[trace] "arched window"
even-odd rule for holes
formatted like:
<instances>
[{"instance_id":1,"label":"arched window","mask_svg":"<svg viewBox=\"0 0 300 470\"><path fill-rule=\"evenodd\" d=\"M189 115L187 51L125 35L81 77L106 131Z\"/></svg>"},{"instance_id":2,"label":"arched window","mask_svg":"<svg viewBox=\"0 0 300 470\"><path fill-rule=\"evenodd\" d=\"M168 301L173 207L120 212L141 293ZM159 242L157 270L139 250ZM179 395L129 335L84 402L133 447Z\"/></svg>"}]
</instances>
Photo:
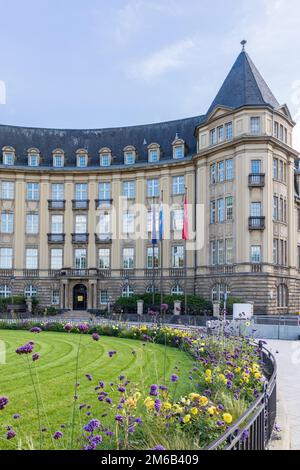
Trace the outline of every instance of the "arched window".
<instances>
[{"instance_id":1,"label":"arched window","mask_svg":"<svg viewBox=\"0 0 300 470\"><path fill-rule=\"evenodd\" d=\"M24 294L26 298L31 297L36 297L37 295L37 288L35 286L31 285L28 286L27 285L24 291Z\"/></svg>"},{"instance_id":2,"label":"arched window","mask_svg":"<svg viewBox=\"0 0 300 470\"><path fill-rule=\"evenodd\" d=\"M182 288L179 284L177 284L173 286L171 290L171 294L174 295L182 295L184 294L184 290Z\"/></svg>"},{"instance_id":3,"label":"arched window","mask_svg":"<svg viewBox=\"0 0 300 470\"><path fill-rule=\"evenodd\" d=\"M148 285L146 289L146 293L153 293L153 284L149 284L151 285ZM159 292L159 290L157 286L158 285L154 285L154 292L157 293Z\"/></svg>"},{"instance_id":4,"label":"arched window","mask_svg":"<svg viewBox=\"0 0 300 470\"><path fill-rule=\"evenodd\" d=\"M40 153L38 149L34 148L30 148L28 151L28 166L34 167L38 167L40 163Z\"/></svg>"},{"instance_id":5,"label":"arched window","mask_svg":"<svg viewBox=\"0 0 300 470\"><path fill-rule=\"evenodd\" d=\"M12 296L12 291L10 287L6 285L2 285L1 287L0 285L0 298L8 298Z\"/></svg>"},{"instance_id":6,"label":"arched window","mask_svg":"<svg viewBox=\"0 0 300 470\"><path fill-rule=\"evenodd\" d=\"M176 137L172 144L173 148L173 158L176 159L181 159L185 157L185 141L177 137L179 136L177 134Z\"/></svg>"},{"instance_id":7,"label":"arched window","mask_svg":"<svg viewBox=\"0 0 300 470\"><path fill-rule=\"evenodd\" d=\"M11 166L14 165L15 159L15 150L13 147L9 147L7 146L2 148L2 159L3 165Z\"/></svg>"},{"instance_id":8,"label":"arched window","mask_svg":"<svg viewBox=\"0 0 300 470\"><path fill-rule=\"evenodd\" d=\"M279 284L277 288L277 307L287 307L288 305L288 289L286 285L284 284Z\"/></svg>"},{"instance_id":9,"label":"arched window","mask_svg":"<svg viewBox=\"0 0 300 470\"><path fill-rule=\"evenodd\" d=\"M148 146L148 159L149 163L155 163L159 161L160 159L160 148L159 144L155 143L153 143Z\"/></svg>"},{"instance_id":10,"label":"arched window","mask_svg":"<svg viewBox=\"0 0 300 470\"><path fill-rule=\"evenodd\" d=\"M111 149L104 147L106 148L102 148L99 152L100 164L101 167L108 167L111 165L112 159L112 153Z\"/></svg>"},{"instance_id":11,"label":"arched window","mask_svg":"<svg viewBox=\"0 0 300 470\"><path fill-rule=\"evenodd\" d=\"M64 151L60 149L57 149L52 152L53 158L53 167L56 168L60 168L64 167Z\"/></svg>"},{"instance_id":12,"label":"arched window","mask_svg":"<svg viewBox=\"0 0 300 470\"><path fill-rule=\"evenodd\" d=\"M134 295L134 290L131 285L127 285L123 287L122 292L122 297L126 298L133 297Z\"/></svg>"},{"instance_id":13,"label":"arched window","mask_svg":"<svg viewBox=\"0 0 300 470\"><path fill-rule=\"evenodd\" d=\"M87 167L88 163L88 154L86 150L84 149L78 149L76 153L76 166L80 168L82 168Z\"/></svg>"},{"instance_id":14,"label":"arched window","mask_svg":"<svg viewBox=\"0 0 300 470\"><path fill-rule=\"evenodd\" d=\"M128 145L130 146L125 147L123 151L124 151L124 164L127 165L131 165L135 164L136 160L136 150L134 146Z\"/></svg>"},{"instance_id":15,"label":"arched window","mask_svg":"<svg viewBox=\"0 0 300 470\"><path fill-rule=\"evenodd\" d=\"M217 283L219 284L215 284L212 289L212 301L216 301L215 302L224 300L224 296L225 292L229 293L229 289L227 285L222 283Z\"/></svg>"}]
</instances>

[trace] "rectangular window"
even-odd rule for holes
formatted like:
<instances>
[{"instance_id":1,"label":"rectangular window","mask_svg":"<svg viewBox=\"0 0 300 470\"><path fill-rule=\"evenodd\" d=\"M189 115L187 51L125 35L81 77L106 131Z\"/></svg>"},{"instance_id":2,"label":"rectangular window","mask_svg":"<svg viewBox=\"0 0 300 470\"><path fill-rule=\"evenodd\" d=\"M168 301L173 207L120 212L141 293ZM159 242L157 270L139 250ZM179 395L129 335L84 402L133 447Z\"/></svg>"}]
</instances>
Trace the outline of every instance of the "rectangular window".
<instances>
[{"instance_id":1,"label":"rectangular window","mask_svg":"<svg viewBox=\"0 0 300 470\"><path fill-rule=\"evenodd\" d=\"M273 179L278 179L278 159L274 158L273 161Z\"/></svg>"},{"instance_id":2,"label":"rectangular window","mask_svg":"<svg viewBox=\"0 0 300 470\"><path fill-rule=\"evenodd\" d=\"M231 140L233 137L233 126L232 122L228 122L230 123L226 123L225 128L226 141L227 140Z\"/></svg>"},{"instance_id":3,"label":"rectangular window","mask_svg":"<svg viewBox=\"0 0 300 470\"><path fill-rule=\"evenodd\" d=\"M262 211L261 206L261 202L253 202L252 204L251 202L251 206L250 213L251 217L261 217Z\"/></svg>"},{"instance_id":4,"label":"rectangular window","mask_svg":"<svg viewBox=\"0 0 300 470\"><path fill-rule=\"evenodd\" d=\"M88 200L88 185L85 183L80 183L75 185L75 197L76 201Z\"/></svg>"},{"instance_id":5,"label":"rectangular window","mask_svg":"<svg viewBox=\"0 0 300 470\"><path fill-rule=\"evenodd\" d=\"M226 264L232 264L233 262L233 239L226 239L225 242L225 247L226 255L225 260Z\"/></svg>"},{"instance_id":6,"label":"rectangular window","mask_svg":"<svg viewBox=\"0 0 300 470\"><path fill-rule=\"evenodd\" d=\"M124 181L123 184L123 197L127 198L128 199L134 199L135 197L135 181Z\"/></svg>"},{"instance_id":7,"label":"rectangular window","mask_svg":"<svg viewBox=\"0 0 300 470\"><path fill-rule=\"evenodd\" d=\"M231 196L227 197L226 198L226 220L233 220L233 197Z\"/></svg>"},{"instance_id":8,"label":"rectangular window","mask_svg":"<svg viewBox=\"0 0 300 470\"><path fill-rule=\"evenodd\" d=\"M87 216L85 215L77 215L75 218L75 233L78 234L86 234L87 232Z\"/></svg>"},{"instance_id":9,"label":"rectangular window","mask_svg":"<svg viewBox=\"0 0 300 470\"><path fill-rule=\"evenodd\" d=\"M217 242L215 240L210 242L210 249L211 265L217 265Z\"/></svg>"},{"instance_id":10,"label":"rectangular window","mask_svg":"<svg viewBox=\"0 0 300 470\"><path fill-rule=\"evenodd\" d=\"M211 184L215 184L217 181L216 173L218 172L216 172L217 166L216 168L216 163L215 163L210 166L210 182Z\"/></svg>"},{"instance_id":11,"label":"rectangular window","mask_svg":"<svg viewBox=\"0 0 300 470\"><path fill-rule=\"evenodd\" d=\"M273 219L276 223L278 220L278 198L279 197L275 196L273 198Z\"/></svg>"},{"instance_id":12,"label":"rectangular window","mask_svg":"<svg viewBox=\"0 0 300 470\"><path fill-rule=\"evenodd\" d=\"M100 293L100 305L107 305L109 303L109 299L108 292L107 290L101 290Z\"/></svg>"},{"instance_id":13,"label":"rectangular window","mask_svg":"<svg viewBox=\"0 0 300 470\"><path fill-rule=\"evenodd\" d=\"M110 165L110 155L108 154L102 154L100 157L100 165L103 167L109 167Z\"/></svg>"},{"instance_id":14,"label":"rectangular window","mask_svg":"<svg viewBox=\"0 0 300 470\"><path fill-rule=\"evenodd\" d=\"M135 162L135 156L133 152L129 152L127 153L126 153L124 157L124 161L125 165L133 165Z\"/></svg>"},{"instance_id":15,"label":"rectangular window","mask_svg":"<svg viewBox=\"0 0 300 470\"><path fill-rule=\"evenodd\" d=\"M64 184L62 183L53 183L51 187L51 196L52 200L56 201L60 201L64 200Z\"/></svg>"},{"instance_id":16,"label":"rectangular window","mask_svg":"<svg viewBox=\"0 0 300 470\"><path fill-rule=\"evenodd\" d=\"M227 161L226 159L226 180L229 181L233 180L233 161L232 159L228 159Z\"/></svg>"},{"instance_id":17,"label":"rectangular window","mask_svg":"<svg viewBox=\"0 0 300 470\"><path fill-rule=\"evenodd\" d=\"M64 229L64 225L63 216L61 215L53 215L51 218L51 233L54 234L62 234Z\"/></svg>"},{"instance_id":18,"label":"rectangular window","mask_svg":"<svg viewBox=\"0 0 300 470\"><path fill-rule=\"evenodd\" d=\"M283 223L284 221L284 201L281 197L279 200L279 221Z\"/></svg>"},{"instance_id":19,"label":"rectangular window","mask_svg":"<svg viewBox=\"0 0 300 470\"><path fill-rule=\"evenodd\" d=\"M212 129L210 132L210 141L211 145L215 145L217 142L217 134L216 129Z\"/></svg>"},{"instance_id":20,"label":"rectangular window","mask_svg":"<svg viewBox=\"0 0 300 470\"><path fill-rule=\"evenodd\" d=\"M261 263L261 246L257 246L259 245L255 246L251 246L251 263Z\"/></svg>"},{"instance_id":21,"label":"rectangular window","mask_svg":"<svg viewBox=\"0 0 300 470\"><path fill-rule=\"evenodd\" d=\"M38 167L39 165L39 155L35 154L31 154L33 155L29 155L28 160L28 165L32 167Z\"/></svg>"},{"instance_id":22,"label":"rectangular window","mask_svg":"<svg viewBox=\"0 0 300 470\"><path fill-rule=\"evenodd\" d=\"M284 242L281 238L279 241L279 264L282 265L284 264Z\"/></svg>"},{"instance_id":23,"label":"rectangular window","mask_svg":"<svg viewBox=\"0 0 300 470\"><path fill-rule=\"evenodd\" d=\"M10 166L14 165L14 154L11 152L5 152L3 156L3 165Z\"/></svg>"},{"instance_id":24,"label":"rectangular window","mask_svg":"<svg viewBox=\"0 0 300 470\"><path fill-rule=\"evenodd\" d=\"M60 304L60 291L58 290L52 290L51 297L51 302L53 306L61 305Z\"/></svg>"},{"instance_id":25,"label":"rectangular window","mask_svg":"<svg viewBox=\"0 0 300 470\"><path fill-rule=\"evenodd\" d=\"M2 212L1 215L1 233L12 234L14 231L14 214L10 212Z\"/></svg>"},{"instance_id":26,"label":"rectangular window","mask_svg":"<svg viewBox=\"0 0 300 470\"><path fill-rule=\"evenodd\" d=\"M54 270L61 270L63 266L63 250L61 249L51 249L51 269Z\"/></svg>"},{"instance_id":27,"label":"rectangular window","mask_svg":"<svg viewBox=\"0 0 300 470\"><path fill-rule=\"evenodd\" d=\"M150 233L152 232L153 224L153 211L151 210L149 210L147 214L147 229L148 233ZM156 230L158 234L159 228L159 215L157 210L155 213Z\"/></svg>"},{"instance_id":28,"label":"rectangular window","mask_svg":"<svg viewBox=\"0 0 300 470\"><path fill-rule=\"evenodd\" d=\"M222 142L224 139L224 128L223 126L219 126L217 129L218 138L218 142Z\"/></svg>"},{"instance_id":29,"label":"rectangular window","mask_svg":"<svg viewBox=\"0 0 300 470\"><path fill-rule=\"evenodd\" d=\"M123 248L123 268L126 269L133 269L135 264L135 258L134 260L135 255L135 251L134 248Z\"/></svg>"},{"instance_id":30,"label":"rectangular window","mask_svg":"<svg viewBox=\"0 0 300 470\"><path fill-rule=\"evenodd\" d=\"M86 269L87 267L87 250L85 249L76 249L75 252L75 268L78 269Z\"/></svg>"},{"instance_id":31,"label":"rectangular window","mask_svg":"<svg viewBox=\"0 0 300 470\"><path fill-rule=\"evenodd\" d=\"M297 249L297 265L299 271L300 269L300 247L298 244Z\"/></svg>"},{"instance_id":32,"label":"rectangular window","mask_svg":"<svg viewBox=\"0 0 300 470\"><path fill-rule=\"evenodd\" d=\"M109 269L110 267L110 249L108 248L100 248L98 252L98 257L99 263L98 261L99 269Z\"/></svg>"},{"instance_id":33,"label":"rectangular window","mask_svg":"<svg viewBox=\"0 0 300 470\"><path fill-rule=\"evenodd\" d=\"M184 217L184 210L182 209L176 209L172 211L172 227L173 231L182 231L183 227Z\"/></svg>"},{"instance_id":34,"label":"rectangular window","mask_svg":"<svg viewBox=\"0 0 300 470\"><path fill-rule=\"evenodd\" d=\"M177 146L176 148L175 146L174 153L174 158L176 159L180 159L184 158L184 146Z\"/></svg>"},{"instance_id":35,"label":"rectangular window","mask_svg":"<svg viewBox=\"0 0 300 470\"><path fill-rule=\"evenodd\" d=\"M157 149L153 149L149 151L149 162L152 163L159 161L159 153Z\"/></svg>"},{"instance_id":36,"label":"rectangular window","mask_svg":"<svg viewBox=\"0 0 300 470\"><path fill-rule=\"evenodd\" d=\"M278 239L274 239L273 242L273 262L274 264L278 264Z\"/></svg>"},{"instance_id":37,"label":"rectangular window","mask_svg":"<svg viewBox=\"0 0 300 470\"><path fill-rule=\"evenodd\" d=\"M62 168L63 166L64 160L62 155L54 155L53 158L53 166L56 168Z\"/></svg>"},{"instance_id":38,"label":"rectangular window","mask_svg":"<svg viewBox=\"0 0 300 470\"><path fill-rule=\"evenodd\" d=\"M253 135L259 135L261 133L260 130L260 117L251 117L250 120L250 133Z\"/></svg>"},{"instance_id":39,"label":"rectangular window","mask_svg":"<svg viewBox=\"0 0 300 470\"><path fill-rule=\"evenodd\" d=\"M88 160L86 155L78 155L77 158L77 167L78 167L82 168L87 167L87 162Z\"/></svg>"},{"instance_id":40,"label":"rectangular window","mask_svg":"<svg viewBox=\"0 0 300 470\"><path fill-rule=\"evenodd\" d=\"M154 249L154 254L153 251L153 247L148 247L147 250L147 269L153 269L153 258L154 260L154 268L158 268L159 266L159 251L157 246L155 246Z\"/></svg>"},{"instance_id":41,"label":"rectangular window","mask_svg":"<svg viewBox=\"0 0 300 470\"><path fill-rule=\"evenodd\" d=\"M283 162L280 160L279 159L278 166L278 179L281 181L283 181L284 178L283 177L284 174L283 169Z\"/></svg>"},{"instance_id":42,"label":"rectangular window","mask_svg":"<svg viewBox=\"0 0 300 470\"><path fill-rule=\"evenodd\" d=\"M158 197L159 195L159 181L156 177L155 179L151 179L147 181L147 196L150 197Z\"/></svg>"},{"instance_id":43,"label":"rectangular window","mask_svg":"<svg viewBox=\"0 0 300 470\"><path fill-rule=\"evenodd\" d=\"M33 248L27 248L26 251L26 269L38 269L38 250Z\"/></svg>"},{"instance_id":44,"label":"rectangular window","mask_svg":"<svg viewBox=\"0 0 300 470\"><path fill-rule=\"evenodd\" d=\"M173 177L172 187L173 191L172 190L173 195L180 195L185 193L185 180L184 176L175 176L177 177Z\"/></svg>"},{"instance_id":45,"label":"rectangular window","mask_svg":"<svg viewBox=\"0 0 300 470\"><path fill-rule=\"evenodd\" d=\"M100 214L99 219L99 234L100 238L105 239L109 238L111 234L111 214L108 212L104 212Z\"/></svg>"},{"instance_id":46,"label":"rectangular window","mask_svg":"<svg viewBox=\"0 0 300 470\"><path fill-rule=\"evenodd\" d=\"M287 128L284 128L284 142L287 143L288 141L288 133Z\"/></svg>"},{"instance_id":47,"label":"rectangular window","mask_svg":"<svg viewBox=\"0 0 300 470\"><path fill-rule=\"evenodd\" d=\"M218 182L223 182L225 177L224 172L224 162L222 161L220 162L219 162L217 167L218 169Z\"/></svg>"},{"instance_id":48,"label":"rectangular window","mask_svg":"<svg viewBox=\"0 0 300 470\"><path fill-rule=\"evenodd\" d=\"M38 201L39 199L39 183L27 183L27 200L30 201Z\"/></svg>"},{"instance_id":49,"label":"rectangular window","mask_svg":"<svg viewBox=\"0 0 300 470\"><path fill-rule=\"evenodd\" d=\"M26 215L26 233L32 235L37 235L39 232L39 215L35 213L30 213Z\"/></svg>"},{"instance_id":50,"label":"rectangular window","mask_svg":"<svg viewBox=\"0 0 300 470\"><path fill-rule=\"evenodd\" d=\"M217 202L218 221L218 223L220 223L224 222L225 218L224 207L224 199L222 198L223 199L218 199Z\"/></svg>"},{"instance_id":51,"label":"rectangular window","mask_svg":"<svg viewBox=\"0 0 300 470\"><path fill-rule=\"evenodd\" d=\"M280 140L283 141L284 139L284 129L283 125L280 125Z\"/></svg>"},{"instance_id":52,"label":"rectangular window","mask_svg":"<svg viewBox=\"0 0 300 470\"><path fill-rule=\"evenodd\" d=\"M224 241L222 240L218 240L217 244L218 250L218 263L219 265L223 265L224 263Z\"/></svg>"},{"instance_id":53,"label":"rectangular window","mask_svg":"<svg viewBox=\"0 0 300 470\"><path fill-rule=\"evenodd\" d=\"M277 138L279 138L279 123L275 121L274 124L274 136Z\"/></svg>"},{"instance_id":54,"label":"rectangular window","mask_svg":"<svg viewBox=\"0 0 300 470\"><path fill-rule=\"evenodd\" d=\"M261 172L261 160L252 160L251 163L251 173L254 174L260 174Z\"/></svg>"},{"instance_id":55,"label":"rectangular window","mask_svg":"<svg viewBox=\"0 0 300 470\"><path fill-rule=\"evenodd\" d=\"M99 200L110 200L111 198L111 183L109 182L102 182L100 183L99 184Z\"/></svg>"},{"instance_id":56,"label":"rectangular window","mask_svg":"<svg viewBox=\"0 0 300 470\"><path fill-rule=\"evenodd\" d=\"M14 198L14 182L4 181L2 181L1 188L1 199L6 200L13 200Z\"/></svg>"},{"instance_id":57,"label":"rectangular window","mask_svg":"<svg viewBox=\"0 0 300 470\"><path fill-rule=\"evenodd\" d=\"M0 269L12 269L13 257L13 252L12 248L0 248Z\"/></svg>"},{"instance_id":58,"label":"rectangular window","mask_svg":"<svg viewBox=\"0 0 300 470\"><path fill-rule=\"evenodd\" d=\"M182 246L173 246L172 249L172 267L175 268L183 268L184 266L184 247Z\"/></svg>"},{"instance_id":59,"label":"rectangular window","mask_svg":"<svg viewBox=\"0 0 300 470\"><path fill-rule=\"evenodd\" d=\"M211 201L210 206L210 222L211 224L215 224L216 222L216 201Z\"/></svg>"},{"instance_id":60,"label":"rectangular window","mask_svg":"<svg viewBox=\"0 0 300 470\"><path fill-rule=\"evenodd\" d=\"M135 213L131 212L127 212L123 214L123 234L133 234L135 231Z\"/></svg>"}]
</instances>

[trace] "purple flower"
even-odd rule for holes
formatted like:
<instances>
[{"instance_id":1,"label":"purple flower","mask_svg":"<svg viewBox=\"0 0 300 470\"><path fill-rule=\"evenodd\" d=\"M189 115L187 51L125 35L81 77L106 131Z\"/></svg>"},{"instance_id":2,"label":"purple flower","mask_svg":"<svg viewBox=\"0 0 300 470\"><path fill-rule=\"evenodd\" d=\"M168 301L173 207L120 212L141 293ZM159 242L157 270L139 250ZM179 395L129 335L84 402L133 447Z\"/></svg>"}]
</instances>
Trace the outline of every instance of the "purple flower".
<instances>
[{"instance_id":1,"label":"purple flower","mask_svg":"<svg viewBox=\"0 0 300 470\"><path fill-rule=\"evenodd\" d=\"M84 450L91 451L96 450L96 449L102 442L102 436L98 435L96 436L95 436L89 441L88 445L84 447Z\"/></svg>"},{"instance_id":2,"label":"purple flower","mask_svg":"<svg viewBox=\"0 0 300 470\"><path fill-rule=\"evenodd\" d=\"M105 388L105 383L102 381L99 382L99 387L103 389Z\"/></svg>"},{"instance_id":3,"label":"purple flower","mask_svg":"<svg viewBox=\"0 0 300 470\"><path fill-rule=\"evenodd\" d=\"M176 383L179 379L179 377L175 374L174 373L171 377L171 381L174 383Z\"/></svg>"},{"instance_id":4,"label":"purple flower","mask_svg":"<svg viewBox=\"0 0 300 470\"><path fill-rule=\"evenodd\" d=\"M93 433L94 430L100 428L101 426L101 424L99 420L95 419L92 419L85 427L84 425L84 430L88 432Z\"/></svg>"},{"instance_id":5,"label":"purple flower","mask_svg":"<svg viewBox=\"0 0 300 470\"><path fill-rule=\"evenodd\" d=\"M242 442L246 441L249 437L249 433L246 429L245 431L243 431L241 438Z\"/></svg>"},{"instance_id":6,"label":"purple flower","mask_svg":"<svg viewBox=\"0 0 300 470\"><path fill-rule=\"evenodd\" d=\"M86 404L84 403L79 406L79 410L83 410L81 409L85 408Z\"/></svg>"},{"instance_id":7,"label":"purple flower","mask_svg":"<svg viewBox=\"0 0 300 470\"><path fill-rule=\"evenodd\" d=\"M16 353L19 355L23 355L32 353L34 347L34 343L32 342L30 342L20 347L16 350Z\"/></svg>"},{"instance_id":8,"label":"purple flower","mask_svg":"<svg viewBox=\"0 0 300 470\"><path fill-rule=\"evenodd\" d=\"M100 339L100 337L98 333L93 333L92 338L94 341L98 342Z\"/></svg>"},{"instance_id":9,"label":"purple flower","mask_svg":"<svg viewBox=\"0 0 300 470\"><path fill-rule=\"evenodd\" d=\"M71 331L73 327L72 324L69 323L64 325L64 330L68 332L69 332Z\"/></svg>"},{"instance_id":10,"label":"purple flower","mask_svg":"<svg viewBox=\"0 0 300 470\"><path fill-rule=\"evenodd\" d=\"M42 329L38 327L34 327L29 331L32 333L38 334L42 332Z\"/></svg>"},{"instance_id":11,"label":"purple flower","mask_svg":"<svg viewBox=\"0 0 300 470\"><path fill-rule=\"evenodd\" d=\"M122 423L123 421L123 417L120 415L116 415L115 417L115 421Z\"/></svg>"},{"instance_id":12,"label":"purple flower","mask_svg":"<svg viewBox=\"0 0 300 470\"><path fill-rule=\"evenodd\" d=\"M118 391L121 393L125 393L126 392L126 388L122 386L118 388Z\"/></svg>"},{"instance_id":13,"label":"purple flower","mask_svg":"<svg viewBox=\"0 0 300 470\"><path fill-rule=\"evenodd\" d=\"M136 431L135 427L133 426L132 426L128 428L128 432L132 434Z\"/></svg>"},{"instance_id":14,"label":"purple flower","mask_svg":"<svg viewBox=\"0 0 300 470\"><path fill-rule=\"evenodd\" d=\"M155 402L155 405L154 406L156 411L159 412L160 412L162 404L160 400L158 398Z\"/></svg>"},{"instance_id":15,"label":"purple flower","mask_svg":"<svg viewBox=\"0 0 300 470\"><path fill-rule=\"evenodd\" d=\"M150 395L153 396L158 396L158 386L156 384L152 384L150 388Z\"/></svg>"},{"instance_id":16,"label":"purple flower","mask_svg":"<svg viewBox=\"0 0 300 470\"><path fill-rule=\"evenodd\" d=\"M7 404L8 404L9 400L7 397L0 397L0 410L3 410Z\"/></svg>"},{"instance_id":17,"label":"purple flower","mask_svg":"<svg viewBox=\"0 0 300 470\"><path fill-rule=\"evenodd\" d=\"M40 355L36 353L32 355L32 361L35 362L39 360L40 356Z\"/></svg>"},{"instance_id":18,"label":"purple flower","mask_svg":"<svg viewBox=\"0 0 300 470\"><path fill-rule=\"evenodd\" d=\"M217 421L217 426L222 427L226 424L225 423L224 421Z\"/></svg>"},{"instance_id":19,"label":"purple flower","mask_svg":"<svg viewBox=\"0 0 300 470\"><path fill-rule=\"evenodd\" d=\"M20 414L15 414L14 416L13 414L13 419L16 420L20 419L21 415L20 417Z\"/></svg>"},{"instance_id":20,"label":"purple flower","mask_svg":"<svg viewBox=\"0 0 300 470\"><path fill-rule=\"evenodd\" d=\"M136 418L134 422L138 424L142 424L143 422L141 418Z\"/></svg>"},{"instance_id":21,"label":"purple flower","mask_svg":"<svg viewBox=\"0 0 300 470\"><path fill-rule=\"evenodd\" d=\"M82 323L77 326L79 327L77 327L80 333L86 333L89 329L89 325L84 323Z\"/></svg>"},{"instance_id":22,"label":"purple flower","mask_svg":"<svg viewBox=\"0 0 300 470\"><path fill-rule=\"evenodd\" d=\"M62 438L63 436L62 432L59 431L55 432L55 433L53 437L55 440L58 440Z\"/></svg>"},{"instance_id":23,"label":"purple flower","mask_svg":"<svg viewBox=\"0 0 300 470\"><path fill-rule=\"evenodd\" d=\"M165 451L166 449L161 445L157 445L152 449L150 450L159 451Z\"/></svg>"},{"instance_id":24,"label":"purple flower","mask_svg":"<svg viewBox=\"0 0 300 470\"><path fill-rule=\"evenodd\" d=\"M93 379L92 375L88 374L86 374L85 377L86 377L88 381L93 381Z\"/></svg>"},{"instance_id":25,"label":"purple flower","mask_svg":"<svg viewBox=\"0 0 300 470\"><path fill-rule=\"evenodd\" d=\"M117 352L115 351L109 351L108 354L111 359L115 354L116 356Z\"/></svg>"},{"instance_id":26,"label":"purple flower","mask_svg":"<svg viewBox=\"0 0 300 470\"><path fill-rule=\"evenodd\" d=\"M7 440L12 440L16 435L16 434L13 430L9 430L7 433Z\"/></svg>"},{"instance_id":27,"label":"purple flower","mask_svg":"<svg viewBox=\"0 0 300 470\"><path fill-rule=\"evenodd\" d=\"M112 404L113 402L111 398L107 397L106 400L106 401L108 404Z\"/></svg>"}]
</instances>

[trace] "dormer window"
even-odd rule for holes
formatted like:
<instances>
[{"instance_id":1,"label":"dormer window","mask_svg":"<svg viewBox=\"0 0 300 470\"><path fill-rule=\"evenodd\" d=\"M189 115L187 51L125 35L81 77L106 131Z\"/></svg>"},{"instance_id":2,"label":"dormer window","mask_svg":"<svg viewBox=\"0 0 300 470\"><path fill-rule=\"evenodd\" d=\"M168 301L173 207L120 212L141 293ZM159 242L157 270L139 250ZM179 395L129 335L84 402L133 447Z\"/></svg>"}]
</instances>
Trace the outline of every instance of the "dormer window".
<instances>
[{"instance_id":1,"label":"dormer window","mask_svg":"<svg viewBox=\"0 0 300 470\"><path fill-rule=\"evenodd\" d=\"M35 149L29 149L28 152L28 166L33 167L38 167L40 163L40 155L39 150Z\"/></svg>"},{"instance_id":2,"label":"dormer window","mask_svg":"<svg viewBox=\"0 0 300 470\"><path fill-rule=\"evenodd\" d=\"M185 144L183 140L181 139L176 139L173 143L173 158L176 159L180 159L184 158L185 154Z\"/></svg>"},{"instance_id":3,"label":"dormer window","mask_svg":"<svg viewBox=\"0 0 300 470\"><path fill-rule=\"evenodd\" d=\"M104 148L99 151L100 159L100 166L103 167L108 167L111 165L112 159L112 153L110 149L108 148Z\"/></svg>"},{"instance_id":4,"label":"dormer window","mask_svg":"<svg viewBox=\"0 0 300 470\"><path fill-rule=\"evenodd\" d=\"M136 151L135 147L131 146L129 146L124 149L124 164L127 165L131 165L135 164L136 160Z\"/></svg>"},{"instance_id":5,"label":"dormer window","mask_svg":"<svg viewBox=\"0 0 300 470\"><path fill-rule=\"evenodd\" d=\"M155 163L159 161L160 159L160 147L158 144L154 143L148 146L148 159L149 163Z\"/></svg>"},{"instance_id":6,"label":"dormer window","mask_svg":"<svg viewBox=\"0 0 300 470\"><path fill-rule=\"evenodd\" d=\"M83 168L87 167L88 163L88 155L86 151L87 150L78 150L76 153L77 157L76 159L76 163L78 168Z\"/></svg>"},{"instance_id":7,"label":"dormer window","mask_svg":"<svg viewBox=\"0 0 300 470\"><path fill-rule=\"evenodd\" d=\"M15 157L15 150L11 147L4 147L3 150L3 165L11 166L14 165Z\"/></svg>"},{"instance_id":8,"label":"dormer window","mask_svg":"<svg viewBox=\"0 0 300 470\"><path fill-rule=\"evenodd\" d=\"M53 152L53 167L56 168L60 168L64 167L64 153L62 150L58 149L54 151Z\"/></svg>"}]
</instances>

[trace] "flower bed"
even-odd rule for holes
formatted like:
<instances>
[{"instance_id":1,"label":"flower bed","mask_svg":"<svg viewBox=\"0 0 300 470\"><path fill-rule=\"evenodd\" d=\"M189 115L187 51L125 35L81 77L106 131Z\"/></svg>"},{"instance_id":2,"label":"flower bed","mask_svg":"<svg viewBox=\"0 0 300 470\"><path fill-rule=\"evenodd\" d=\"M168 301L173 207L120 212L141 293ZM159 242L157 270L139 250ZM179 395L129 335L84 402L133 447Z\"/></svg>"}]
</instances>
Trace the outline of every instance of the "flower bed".
<instances>
[{"instance_id":1,"label":"flower bed","mask_svg":"<svg viewBox=\"0 0 300 470\"><path fill-rule=\"evenodd\" d=\"M261 392L265 381L259 348L252 345L248 338L237 338L200 336L194 332L164 327L112 325L91 326L83 324L79 325L64 325L60 323L16 324L8 324L2 322L0 328L31 330L34 335L46 331L55 331L79 334L77 362L74 366L76 370L76 382L74 386L73 417L66 430L57 431L53 436L53 442L61 442L67 433L66 447L71 449L80 447L86 449L167 449L190 450L203 448L224 433L228 427L243 414ZM181 379L175 372L171 377L165 377L162 383L154 383L148 390L130 381L130 377L121 376L109 384L104 384L98 376L94 394L98 405L91 410L90 405L77 403L78 366L82 336L91 334L91 341L96 349L103 336L136 339L145 343L156 343L175 347L192 356L194 363L189 373L189 383L186 395L178 397L176 391ZM35 363L44 360L34 350L34 343L30 342L16 350L19 355L28 360L29 370L31 374ZM83 413L81 419L86 421L80 430L75 423L74 416L78 410ZM17 435L11 426L7 431L7 439L14 439ZM1 408L9 406L6 397L0 397ZM112 362L118 351L110 350L108 355ZM38 389L33 377L33 386L39 403ZM86 379L92 382L93 378L87 374ZM42 411L38 408L38 422ZM39 432L43 431L39 423ZM39 446L43 442L40 436Z\"/></svg>"}]
</instances>

